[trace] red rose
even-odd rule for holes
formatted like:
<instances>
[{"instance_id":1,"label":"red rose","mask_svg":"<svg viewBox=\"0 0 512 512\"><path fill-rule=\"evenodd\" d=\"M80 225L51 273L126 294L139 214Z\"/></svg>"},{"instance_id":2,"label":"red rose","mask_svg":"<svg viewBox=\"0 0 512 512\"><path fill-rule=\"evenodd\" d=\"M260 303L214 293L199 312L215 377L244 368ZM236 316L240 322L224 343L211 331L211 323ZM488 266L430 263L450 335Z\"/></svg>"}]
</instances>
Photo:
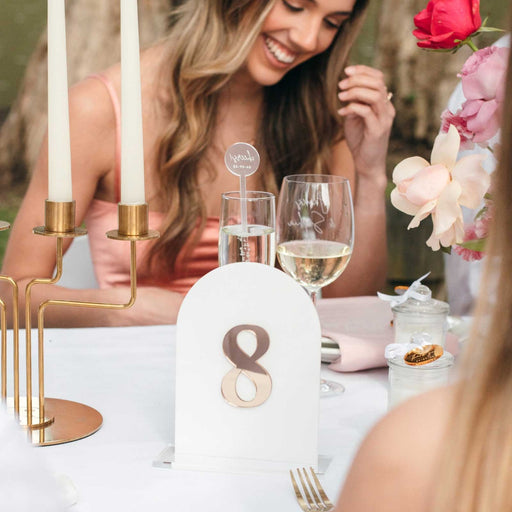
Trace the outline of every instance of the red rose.
<instances>
[{"instance_id":1,"label":"red rose","mask_svg":"<svg viewBox=\"0 0 512 512\"><path fill-rule=\"evenodd\" d=\"M451 49L457 47L461 41L465 39L479 29L481 25L481 19L479 11L479 4L480 0L430 0L426 8L417 14L414 18L414 22L417 29L413 31L413 35L421 41L417 43L419 47L433 49Z\"/></svg>"}]
</instances>

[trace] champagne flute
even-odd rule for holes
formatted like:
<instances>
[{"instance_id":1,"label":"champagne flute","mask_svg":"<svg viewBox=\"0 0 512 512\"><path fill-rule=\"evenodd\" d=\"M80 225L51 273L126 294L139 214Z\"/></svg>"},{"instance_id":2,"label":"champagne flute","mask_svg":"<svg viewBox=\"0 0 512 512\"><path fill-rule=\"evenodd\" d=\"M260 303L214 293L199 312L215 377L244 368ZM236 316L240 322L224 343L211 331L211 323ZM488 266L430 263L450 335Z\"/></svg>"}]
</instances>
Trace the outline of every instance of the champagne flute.
<instances>
[{"instance_id":1,"label":"champagne flute","mask_svg":"<svg viewBox=\"0 0 512 512\"><path fill-rule=\"evenodd\" d=\"M273 266L275 261L275 197L272 193L257 191L247 191L242 198L239 191L222 193L219 244L219 265L238 262L255 262Z\"/></svg>"},{"instance_id":2,"label":"champagne flute","mask_svg":"<svg viewBox=\"0 0 512 512\"><path fill-rule=\"evenodd\" d=\"M349 181L339 176L305 174L286 176L283 181L279 198L277 232L277 256L282 269L305 288L316 306L316 296L320 289L336 280L346 268L352 253L354 232L353 207ZM321 380L321 395L341 394L344 390L343 386L334 382Z\"/></svg>"}]
</instances>

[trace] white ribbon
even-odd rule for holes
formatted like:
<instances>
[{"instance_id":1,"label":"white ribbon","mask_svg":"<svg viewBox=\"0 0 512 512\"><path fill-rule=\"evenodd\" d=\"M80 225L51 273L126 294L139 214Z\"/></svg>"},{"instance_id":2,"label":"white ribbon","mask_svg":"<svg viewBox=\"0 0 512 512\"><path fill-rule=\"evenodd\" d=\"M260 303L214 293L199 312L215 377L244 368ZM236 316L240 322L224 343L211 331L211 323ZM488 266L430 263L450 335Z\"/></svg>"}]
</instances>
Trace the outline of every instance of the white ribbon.
<instances>
[{"instance_id":1,"label":"white ribbon","mask_svg":"<svg viewBox=\"0 0 512 512\"><path fill-rule=\"evenodd\" d=\"M421 281L427 277L431 273L429 272L413 282L402 295L388 295L378 292L376 293L380 299L390 303L392 307L403 303L410 298L415 299L419 301L425 301L430 299L430 296L418 292L417 289L421 284Z\"/></svg>"},{"instance_id":2,"label":"white ribbon","mask_svg":"<svg viewBox=\"0 0 512 512\"><path fill-rule=\"evenodd\" d=\"M410 351L417 348L432 344L432 339L431 335L425 332L417 333L412 336L411 342L407 343L396 343L388 344L385 348L385 356L387 360L393 359L396 357L403 357Z\"/></svg>"}]
</instances>

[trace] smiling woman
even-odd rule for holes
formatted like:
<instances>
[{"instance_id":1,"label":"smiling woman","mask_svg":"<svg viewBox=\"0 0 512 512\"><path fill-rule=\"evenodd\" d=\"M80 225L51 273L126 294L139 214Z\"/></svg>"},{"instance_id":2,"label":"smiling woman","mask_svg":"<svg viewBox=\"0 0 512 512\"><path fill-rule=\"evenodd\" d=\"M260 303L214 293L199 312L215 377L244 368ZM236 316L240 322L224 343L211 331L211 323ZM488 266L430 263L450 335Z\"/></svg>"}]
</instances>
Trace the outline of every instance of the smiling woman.
<instances>
[{"instance_id":1,"label":"smiling woman","mask_svg":"<svg viewBox=\"0 0 512 512\"><path fill-rule=\"evenodd\" d=\"M264 21L256 43L247 57L247 69L254 79L263 85L272 85L281 79L286 72L315 56L327 50L335 38L343 22L351 16L356 0L332 0L320 2L312 0L286 0L276 4Z\"/></svg>"},{"instance_id":2,"label":"smiling woman","mask_svg":"<svg viewBox=\"0 0 512 512\"><path fill-rule=\"evenodd\" d=\"M303 173L339 174L351 180L354 189L357 238L352 261L343 277L325 289L326 297L373 293L384 282L386 253L384 198L386 150L394 112L381 72L363 65L346 67L348 53L360 28L368 0L180 0L170 12L170 28L167 37L141 54L145 174L145 187L150 210L150 228L161 231L161 239L144 247L138 271L138 298L134 308L123 312L92 311L77 318L71 310L49 311L47 324L68 325L100 324L117 325L174 322L184 293L203 275L216 266L221 192L238 188L237 178L224 171L224 149L238 141L252 142L261 153L261 171L248 179L248 189L277 192L284 175ZM116 156L120 69L117 65L86 79L70 89L70 113L74 196L77 206L77 223L85 222L89 231L95 270L101 290L70 291L64 288L42 286L32 293L35 302L47 297L120 302L128 292L129 272L127 254L104 238L104 232L116 224L119 195L119 163ZM43 222L41 213L47 190L47 154L44 142L30 185L14 227L2 270L25 284L31 277L51 275L55 264L54 247L45 240L27 240L26 233Z\"/></svg>"}]
</instances>

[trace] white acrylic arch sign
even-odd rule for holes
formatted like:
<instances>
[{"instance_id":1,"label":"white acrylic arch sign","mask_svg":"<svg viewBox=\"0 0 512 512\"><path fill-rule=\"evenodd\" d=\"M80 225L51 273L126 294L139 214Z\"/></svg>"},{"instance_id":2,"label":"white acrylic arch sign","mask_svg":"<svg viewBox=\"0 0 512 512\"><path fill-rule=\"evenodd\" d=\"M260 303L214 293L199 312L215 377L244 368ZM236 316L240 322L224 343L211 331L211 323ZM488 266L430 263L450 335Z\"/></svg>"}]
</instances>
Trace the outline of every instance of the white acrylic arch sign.
<instances>
[{"instance_id":1,"label":"white acrylic arch sign","mask_svg":"<svg viewBox=\"0 0 512 512\"><path fill-rule=\"evenodd\" d=\"M292 278L272 267L256 263L234 263L214 270L198 281L186 296L180 310L177 326L175 437L174 468L221 471L284 471L297 466L317 466L320 360L320 326L317 313L308 295Z\"/></svg>"}]
</instances>

